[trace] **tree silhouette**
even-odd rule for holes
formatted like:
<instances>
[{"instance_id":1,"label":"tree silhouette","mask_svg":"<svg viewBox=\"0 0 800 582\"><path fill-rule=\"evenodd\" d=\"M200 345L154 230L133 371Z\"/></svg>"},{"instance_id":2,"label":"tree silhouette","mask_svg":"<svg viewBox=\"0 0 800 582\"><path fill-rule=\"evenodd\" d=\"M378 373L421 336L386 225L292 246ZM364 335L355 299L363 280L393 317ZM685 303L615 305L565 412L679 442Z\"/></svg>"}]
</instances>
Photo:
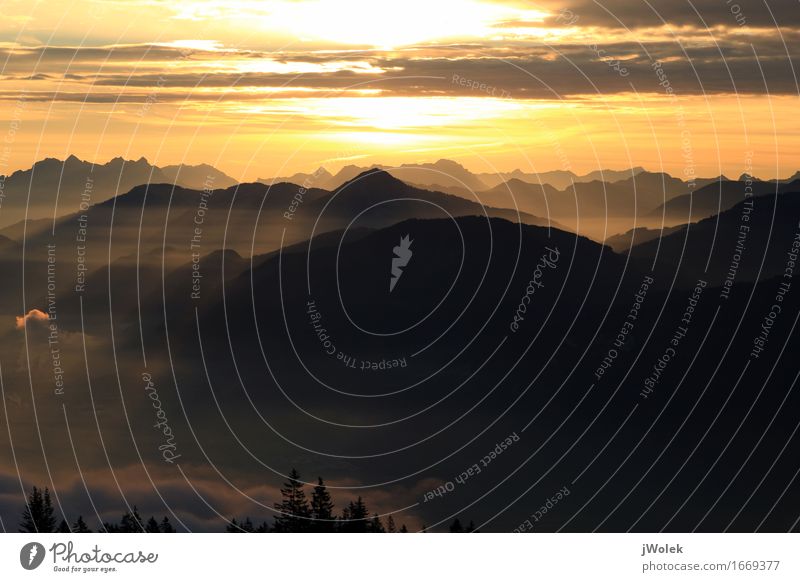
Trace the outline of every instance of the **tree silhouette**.
<instances>
[{"instance_id":1,"label":"tree silhouette","mask_svg":"<svg viewBox=\"0 0 800 582\"><path fill-rule=\"evenodd\" d=\"M54 512L48 489L46 487L43 492L34 486L28 500L22 516L22 520L20 524L20 532L27 533L50 533L54 530L56 523L54 516Z\"/></svg>"},{"instance_id":2,"label":"tree silhouette","mask_svg":"<svg viewBox=\"0 0 800 582\"><path fill-rule=\"evenodd\" d=\"M384 526L380 518L376 512L373 517L368 530L372 533L386 533Z\"/></svg>"},{"instance_id":3,"label":"tree silhouette","mask_svg":"<svg viewBox=\"0 0 800 582\"><path fill-rule=\"evenodd\" d=\"M159 525L155 518L151 516L147 522L145 529L145 533L162 533L159 527Z\"/></svg>"},{"instance_id":4,"label":"tree silhouette","mask_svg":"<svg viewBox=\"0 0 800 582\"><path fill-rule=\"evenodd\" d=\"M67 520L62 519L56 531L58 533L71 533L71 531L66 521Z\"/></svg>"},{"instance_id":5,"label":"tree silhouette","mask_svg":"<svg viewBox=\"0 0 800 582\"><path fill-rule=\"evenodd\" d=\"M292 469L288 480L281 489L282 501L274 505L278 513L275 518L275 524L274 531L279 532L303 532L309 530L311 511L297 469Z\"/></svg>"},{"instance_id":6,"label":"tree silhouette","mask_svg":"<svg viewBox=\"0 0 800 582\"><path fill-rule=\"evenodd\" d=\"M449 528L450 533L464 533L464 529L459 519L457 518L456 518Z\"/></svg>"},{"instance_id":7,"label":"tree silhouette","mask_svg":"<svg viewBox=\"0 0 800 582\"><path fill-rule=\"evenodd\" d=\"M248 516L243 522L238 522L234 517L229 524L226 528L227 533L254 533L255 529L251 520Z\"/></svg>"},{"instance_id":8,"label":"tree silhouette","mask_svg":"<svg viewBox=\"0 0 800 582\"><path fill-rule=\"evenodd\" d=\"M408 533L408 530L405 524L404 524L401 526L400 533Z\"/></svg>"},{"instance_id":9,"label":"tree silhouette","mask_svg":"<svg viewBox=\"0 0 800 582\"><path fill-rule=\"evenodd\" d=\"M389 533L396 533L396 528L395 523L393 518L390 514L387 519L386 532Z\"/></svg>"},{"instance_id":10,"label":"tree silhouette","mask_svg":"<svg viewBox=\"0 0 800 582\"><path fill-rule=\"evenodd\" d=\"M126 512L123 516L117 531L120 533L140 533L144 532L144 521L138 513L136 506L134 505L132 512Z\"/></svg>"},{"instance_id":11,"label":"tree silhouette","mask_svg":"<svg viewBox=\"0 0 800 582\"><path fill-rule=\"evenodd\" d=\"M91 533L91 531L86 524L80 515L74 524L73 523L72 529L72 533Z\"/></svg>"},{"instance_id":12,"label":"tree silhouette","mask_svg":"<svg viewBox=\"0 0 800 582\"><path fill-rule=\"evenodd\" d=\"M322 478L318 476L318 485L314 487L311 499L311 512L312 520L309 526L310 531L314 532L327 533L335 531L336 522L333 511L334 505L331 496L324 483Z\"/></svg>"},{"instance_id":13,"label":"tree silhouette","mask_svg":"<svg viewBox=\"0 0 800 582\"><path fill-rule=\"evenodd\" d=\"M351 501L343 510L342 515L342 522L339 530L344 533L364 533L370 530L368 528L369 513L362 498L359 496L356 502Z\"/></svg>"},{"instance_id":14,"label":"tree silhouette","mask_svg":"<svg viewBox=\"0 0 800 582\"><path fill-rule=\"evenodd\" d=\"M171 524L167 516L165 516L162 520L159 528L161 533L175 533L175 530Z\"/></svg>"}]
</instances>

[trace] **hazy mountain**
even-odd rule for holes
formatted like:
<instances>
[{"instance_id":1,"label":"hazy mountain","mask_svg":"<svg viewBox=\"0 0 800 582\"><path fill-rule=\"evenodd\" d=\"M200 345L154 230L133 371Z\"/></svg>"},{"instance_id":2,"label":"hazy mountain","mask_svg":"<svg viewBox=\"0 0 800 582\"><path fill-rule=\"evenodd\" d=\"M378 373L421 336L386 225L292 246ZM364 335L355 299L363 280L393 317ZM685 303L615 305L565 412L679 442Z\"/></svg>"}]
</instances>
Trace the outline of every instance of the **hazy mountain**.
<instances>
[{"instance_id":1,"label":"hazy mountain","mask_svg":"<svg viewBox=\"0 0 800 582\"><path fill-rule=\"evenodd\" d=\"M190 165L183 164L166 166L160 168L162 173L170 183L193 189L201 189L205 188L214 189L227 188L236 185L238 182L230 176L208 164Z\"/></svg>"},{"instance_id":2,"label":"hazy mountain","mask_svg":"<svg viewBox=\"0 0 800 582\"><path fill-rule=\"evenodd\" d=\"M675 226L673 227L666 227L662 229L652 229L644 227L639 227L631 229L624 233L614 235L608 238L604 241L606 245L610 246L615 252L624 253L628 251L632 246L644 243L675 232L681 228L681 226Z\"/></svg>"},{"instance_id":3,"label":"hazy mountain","mask_svg":"<svg viewBox=\"0 0 800 582\"><path fill-rule=\"evenodd\" d=\"M722 181L702 187L691 194L675 197L650 212L651 218L662 219L668 224L685 223L712 216L733 206L744 199L748 184L743 181ZM800 190L800 180L790 183L781 183L754 181L751 185L753 195L760 196L778 192L790 192Z\"/></svg>"},{"instance_id":4,"label":"hazy mountain","mask_svg":"<svg viewBox=\"0 0 800 582\"><path fill-rule=\"evenodd\" d=\"M671 234L636 245L629 253L642 266L655 263L662 274L661 284L668 284L673 275L686 284L701 277L717 287L729 279L735 282L749 282L783 275L788 255L798 231L798 218L800 214L800 183L795 192L776 195L763 195L751 199L752 210L749 202L743 201L717 215L673 229Z\"/></svg>"},{"instance_id":5,"label":"hazy mountain","mask_svg":"<svg viewBox=\"0 0 800 582\"><path fill-rule=\"evenodd\" d=\"M117 157L105 164L93 164L71 155L64 161L48 158L35 163L32 168L15 172L4 178L4 198L0 215L0 227L9 226L25 219L53 218L66 215L126 192L139 185L150 183L168 183L183 184L200 189L208 176L214 176L215 188L236 183L230 177L208 165L192 166L169 166L164 169L152 165L144 158L133 161Z\"/></svg>"},{"instance_id":6,"label":"hazy mountain","mask_svg":"<svg viewBox=\"0 0 800 582\"><path fill-rule=\"evenodd\" d=\"M559 190L566 189L574 183L597 181L614 182L628 179L644 171L640 166L626 170L596 170L583 175L579 175L571 171L560 170L537 172L525 172L518 169L508 173L482 173L477 175L490 189L509 180L515 179L533 184L548 184Z\"/></svg>"},{"instance_id":7,"label":"hazy mountain","mask_svg":"<svg viewBox=\"0 0 800 582\"><path fill-rule=\"evenodd\" d=\"M308 188L334 189L338 185L342 183L332 179L335 177L323 167L319 167L315 172L309 173L299 173L286 177L278 177L270 179L260 178L256 181L268 185L272 184L285 183L294 184Z\"/></svg>"},{"instance_id":8,"label":"hazy mountain","mask_svg":"<svg viewBox=\"0 0 800 582\"><path fill-rule=\"evenodd\" d=\"M464 188L468 190L479 191L485 189L486 185L471 172L456 162L449 160L441 159L434 163L405 164L395 167L376 165L365 167L354 165L347 165L340 169L335 175L331 175L327 170L321 167L314 174L299 173L292 176L270 179L259 179L258 181L267 184L271 183L286 182L302 185L306 183L315 187L333 190L352 180L357 176L370 170L379 169L386 171L404 182L424 186L436 186L442 188Z\"/></svg>"}]
</instances>

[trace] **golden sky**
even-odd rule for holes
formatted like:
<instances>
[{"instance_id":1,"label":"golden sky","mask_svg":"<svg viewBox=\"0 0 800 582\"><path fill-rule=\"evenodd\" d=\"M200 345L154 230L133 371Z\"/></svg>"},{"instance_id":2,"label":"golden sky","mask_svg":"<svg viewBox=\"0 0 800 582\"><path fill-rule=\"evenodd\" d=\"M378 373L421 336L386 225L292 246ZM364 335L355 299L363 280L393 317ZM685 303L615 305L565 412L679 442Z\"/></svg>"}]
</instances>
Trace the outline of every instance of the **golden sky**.
<instances>
[{"instance_id":1,"label":"golden sky","mask_svg":"<svg viewBox=\"0 0 800 582\"><path fill-rule=\"evenodd\" d=\"M102 162L116 156L134 159L143 156L156 165L209 162L241 181L311 170L323 164L332 171L345 164L396 164L452 158L476 172L569 169L581 174L596 169L641 166L678 175L739 176L752 156L753 173L763 178L785 177L800 169L800 133L798 83L794 66L800 39L800 11L795 0L770 0L770 11L716 0L676 1L657 9L643 0L547 0L539 2L460 0L357 1L353 0L162 1L156 0L0 1L0 141L0 173L27 167L42 157L77 157Z\"/></svg>"}]
</instances>

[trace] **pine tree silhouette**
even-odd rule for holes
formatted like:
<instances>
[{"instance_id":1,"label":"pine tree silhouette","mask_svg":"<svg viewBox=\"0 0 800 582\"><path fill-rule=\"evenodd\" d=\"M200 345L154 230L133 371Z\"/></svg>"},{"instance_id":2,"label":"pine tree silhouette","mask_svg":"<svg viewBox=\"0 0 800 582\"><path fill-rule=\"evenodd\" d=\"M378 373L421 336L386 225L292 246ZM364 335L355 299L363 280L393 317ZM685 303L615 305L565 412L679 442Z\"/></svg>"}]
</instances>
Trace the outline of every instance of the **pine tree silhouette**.
<instances>
[{"instance_id":1,"label":"pine tree silhouette","mask_svg":"<svg viewBox=\"0 0 800 582\"><path fill-rule=\"evenodd\" d=\"M54 516L54 512L48 489L46 488L43 492L34 486L25 507L20 525L20 532L27 533L50 533L54 530L56 523Z\"/></svg>"},{"instance_id":2,"label":"pine tree silhouette","mask_svg":"<svg viewBox=\"0 0 800 582\"><path fill-rule=\"evenodd\" d=\"M120 533L142 533L144 530L144 521L138 513L136 506L134 505L132 512L126 512L123 516L117 531Z\"/></svg>"},{"instance_id":3,"label":"pine tree silhouette","mask_svg":"<svg viewBox=\"0 0 800 582\"><path fill-rule=\"evenodd\" d=\"M275 518L275 524L274 531L279 532L302 532L309 531L311 512L297 469L292 469L288 480L281 489L282 501L274 505L278 513Z\"/></svg>"},{"instance_id":4,"label":"pine tree silhouette","mask_svg":"<svg viewBox=\"0 0 800 582\"><path fill-rule=\"evenodd\" d=\"M66 521L67 520L62 519L57 529L57 533L71 533L71 531Z\"/></svg>"},{"instance_id":5,"label":"pine tree silhouette","mask_svg":"<svg viewBox=\"0 0 800 582\"><path fill-rule=\"evenodd\" d=\"M252 522L250 518L246 517L244 521L238 522L234 517L226 528L227 533L254 533L255 530Z\"/></svg>"},{"instance_id":6,"label":"pine tree silhouette","mask_svg":"<svg viewBox=\"0 0 800 582\"><path fill-rule=\"evenodd\" d=\"M145 533L161 533L159 525L155 518L151 516L147 522L145 529Z\"/></svg>"},{"instance_id":7,"label":"pine tree silhouette","mask_svg":"<svg viewBox=\"0 0 800 582\"><path fill-rule=\"evenodd\" d=\"M175 533L175 530L171 524L167 516L165 516L160 523L159 528L161 533Z\"/></svg>"},{"instance_id":8,"label":"pine tree silhouette","mask_svg":"<svg viewBox=\"0 0 800 582\"><path fill-rule=\"evenodd\" d=\"M333 511L334 505L330 494L325 486L322 478L318 476L318 485L314 487L311 500L311 512L312 520L309 526L310 531L314 532L327 533L335 531L336 522Z\"/></svg>"},{"instance_id":9,"label":"pine tree silhouette","mask_svg":"<svg viewBox=\"0 0 800 582\"><path fill-rule=\"evenodd\" d=\"M400 533L408 533L408 530L405 524L402 524L400 531Z\"/></svg>"},{"instance_id":10,"label":"pine tree silhouette","mask_svg":"<svg viewBox=\"0 0 800 582\"><path fill-rule=\"evenodd\" d=\"M387 519L387 523L386 528L387 533L396 533L396 528L395 523L393 518L390 514Z\"/></svg>"},{"instance_id":11,"label":"pine tree silhouette","mask_svg":"<svg viewBox=\"0 0 800 582\"><path fill-rule=\"evenodd\" d=\"M376 512L373 517L368 530L372 533L385 533L386 531L382 522L380 518Z\"/></svg>"},{"instance_id":12,"label":"pine tree silhouette","mask_svg":"<svg viewBox=\"0 0 800 582\"><path fill-rule=\"evenodd\" d=\"M457 518L456 518L449 528L450 533L464 533L464 530L459 519Z\"/></svg>"},{"instance_id":13,"label":"pine tree silhouette","mask_svg":"<svg viewBox=\"0 0 800 582\"><path fill-rule=\"evenodd\" d=\"M369 513L362 498L359 496L356 502L351 501L342 513L342 519L340 531L344 533L364 533L368 531L369 519Z\"/></svg>"},{"instance_id":14,"label":"pine tree silhouette","mask_svg":"<svg viewBox=\"0 0 800 582\"><path fill-rule=\"evenodd\" d=\"M74 524L73 523L72 529L72 533L91 533L91 531L86 524L80 515Z\"/></svg>"}]
</instances>

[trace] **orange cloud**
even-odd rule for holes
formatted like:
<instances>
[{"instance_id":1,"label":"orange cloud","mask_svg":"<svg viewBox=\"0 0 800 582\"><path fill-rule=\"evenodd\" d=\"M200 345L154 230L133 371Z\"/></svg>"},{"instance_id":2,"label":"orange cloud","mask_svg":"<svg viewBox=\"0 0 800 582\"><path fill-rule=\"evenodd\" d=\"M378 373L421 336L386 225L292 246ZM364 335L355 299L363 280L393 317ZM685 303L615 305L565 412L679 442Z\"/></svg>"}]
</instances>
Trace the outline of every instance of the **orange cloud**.
<instances>
[{"instance_id":1,"label":"orange cloud","mask_svg":"<svg viewBox=\"0 0 800 582\"><path fill-rule=\"evenodd\" d=\"M48 319L48 315L42 311L38 309L32 309L26 314L22 316L16 316L16 329L22 329L26 326L29 321L38 322L46 322Z\"/></svg>"}]
</instances>

